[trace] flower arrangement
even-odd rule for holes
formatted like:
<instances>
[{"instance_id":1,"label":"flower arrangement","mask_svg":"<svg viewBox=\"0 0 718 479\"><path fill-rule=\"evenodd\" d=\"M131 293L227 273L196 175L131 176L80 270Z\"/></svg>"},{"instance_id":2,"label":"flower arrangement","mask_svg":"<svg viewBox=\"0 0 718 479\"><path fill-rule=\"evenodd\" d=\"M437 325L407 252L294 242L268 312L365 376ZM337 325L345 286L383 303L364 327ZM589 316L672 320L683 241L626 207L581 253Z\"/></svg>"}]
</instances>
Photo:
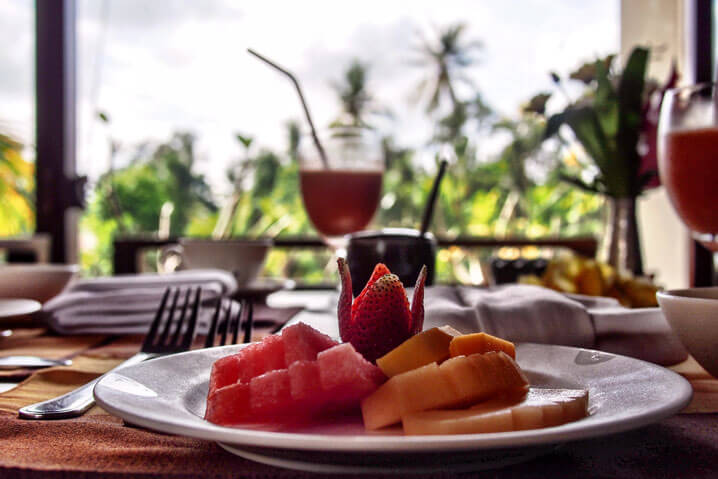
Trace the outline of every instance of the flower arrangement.
<instances>
[{"instance_id":1,"label":"flower arrangement","mask_svg":"<svg viewBox=\"0 0 718 479\"><path fill-rule=\"evenodd\" d=\"M583 189L603 194L613 198L635 198L648 188L658 185L656 149L658 113L664 92L676 84L678 77L675 67L667 82L661 86L645 77L650 53L647 48L636 47L631 53L622 71L616 71L614 65L615 56L611 55L583 65L577 70L570 74L570 79L585 84L585 90L579 99L569 103L564 110L548 117L544 138L561 137L561 126L567 125L595 167L596 173L590 180L586 180L579 172L566 170L561 172L562 179ZM552 78L559 88L563 89L562 79L552 72Z\"/></svg>"},{"instance_id":2,"label":"flower arrangement","mask_svg":"<svg viewBox=\"0 0 718 479\"><path fill-rule=\"evenodd\" d=\"M608 198L609 218L600 256L613 266L641 275L643 271L636 215L636 198L646 190L659 184L657 169L657 137L658 115L664 92L676 84L678 75L674 66L667 82L663 86L646 78L650 52L647 48L636 47L630 54L622 71L616 69L613 55L585 64L568 77L585 85L583 93L576 101L570 101L564 110L548 117L544 138L557 138L566 143L561 127L567 125L587 155L592 175L587 173L586 163L563 167L559 173L561 179L585 190L601 194ZM568 97L560 76L552 72L553 83ZM543 105L549 97L537 97Z\"/></svg>"}]
</instances>

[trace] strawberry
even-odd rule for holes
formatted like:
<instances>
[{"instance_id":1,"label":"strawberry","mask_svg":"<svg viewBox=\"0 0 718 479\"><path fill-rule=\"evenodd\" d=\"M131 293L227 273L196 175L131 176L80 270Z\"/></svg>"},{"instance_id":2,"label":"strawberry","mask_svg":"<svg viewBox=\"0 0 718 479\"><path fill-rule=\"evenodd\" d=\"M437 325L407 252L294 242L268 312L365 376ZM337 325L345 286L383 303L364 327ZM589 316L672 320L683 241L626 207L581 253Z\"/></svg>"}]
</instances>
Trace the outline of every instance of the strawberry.
<instances>
[{"instance_id":1,"label":"strawberry","mask_svg":"<svg viewBox=\"0 0 718 479\"><path fill-rule=\"evenodd\" d=\"M385 354L422 329L424 313L423 302L423 292L427 269L423 268L417 281L411 309L403 285L397 276L390 273L389 269L384 264L378 264L366 286L352 304L352 288L349 270L345 261L341 257L338 261L342 287L338 307L339 328L341 339L352 344L367 360L374 361Z\"/></svg>"},{"instance_id":2,"label":"strawberry","mask_svg":"<svg viewBox=\"0 0 718 479\"><path fill-rule=\"evenodd\" d=\"M421 270L415 285L411 308L412 322L412 335L417 334L422 331L424 318L424 289L427 273L426 265L424 265Z\"/></svg>"},{"instance_id":3,"label":"strawberry","mask_svg":"<svg viewBox=\"0 0 718 479\"><path fill-rule=\"evenodd\" d=\"M371 288L374 283L381 277L387 274L391 274L391 273L387 266L382 263L378 263L375 267L373 272L369 280L361 292L357 297L352 305L352 314L353 314L358 304L362 302L365 295Z\"/></svg>"}]
</instances>

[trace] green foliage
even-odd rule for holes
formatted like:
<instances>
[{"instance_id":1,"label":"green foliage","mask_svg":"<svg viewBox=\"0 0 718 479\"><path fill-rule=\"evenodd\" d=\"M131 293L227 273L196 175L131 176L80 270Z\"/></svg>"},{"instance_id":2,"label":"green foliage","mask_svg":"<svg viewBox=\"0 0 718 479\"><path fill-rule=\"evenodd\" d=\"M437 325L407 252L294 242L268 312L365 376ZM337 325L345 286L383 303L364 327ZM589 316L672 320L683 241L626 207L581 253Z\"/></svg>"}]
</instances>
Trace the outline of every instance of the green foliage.
<instances>
[{"instance_id":1,"label":"green foliage","mask_svg":"<svg viewBox=\"0 0 718 479\"><path fill-rule=\"evenodd\" d=\"M140 149L134 159L127 167L103 175L97 185L97 213L102 220L115 220L120 231L128 233L155 233L158 229L160 214L163 205L168 202L174 205L169 231L172 236L184 234L191 217L204 210L212 211L216 209L210 189L203 176L192 171L195 160L194 149L194 137L188 133L175 133L168 142L157 146L148 154L144 153L144 149Z\"/></svg>"},{"instance_id":2,"label":"green foliage","mask_svg":"<svg viewBox=\"0 0 718 479\"><path fill-rule=\"evenodd\" d=\"M190 230L203 231L202 220L212 216L216 209L210 189L203 176L192 171L195 162L194 147L194 137L188 133L175 133L167 142L149 149L140 147L135 153L134 159L126 167L109 172L100 178L88 203L88 207L80 223L81 263L86 274L93 275L111 275L112 240L117 235L157 234L163 205L170 203L174 206L170 219L169 234L179 236Z\"/></svg>"},{"instance_id":3,"label":"green foliage","mask_svg":"<svg viewBox=\"0 0 718 479\"><path fill-rule=\"evenodd\" d=\"M416 49L419 56L418 63L427 70L428 74L419 84L417 88L417 97L428 96L426 111L430 113L435 111L440 106L442 97L448 95L451 102L452 110L455 110L460 101L457 97L455 87L456 82L471 83L471 79L466 75L465 70L476 62L475 53L483 48L482 43L476 40L465 40L466 24L460 23L448 27L439 32L435 42L431 41L425 37L420 38L421 45Z\"/></svg>"},{"instance_id":4,"label":"green foliage","mask_svg":"<svg viewBox=\"0 0 718 479\"><path fill-rule=\"evenodd\" d=\"M35 219L34 208L35 172L34 165L22 157L22 145L11 137L0 133L0 236L13 236L30 233L34 230Z\"/></svg>"},{"instance_id":5,"label":"green foliage","mask_svg":"<svg viewBox=\"0 0 718 479\"><path fill-rule=\"evenodd\" d=\"M627 101L640 86L629 81L615 89L609 74L610 60L598 61L574 75L594 90L582 103L547 121L543 116L549 95L543 92L531 98L518 118L498 118L476 88L460 98L455 87L458 81L470 86L466 71L475 61L474 53L482 48L480 42L468 40L464 25L453 25L439 32L433 43L424 38L420 49L421 63L428 73L419 89L428 96L427 113L435 123L434 135L419 147L451 152L451 161L443 182L431 231L440 236L567 236L598 233L602 222L603 199L559 181L568 171L553 171L562 161L557 150L549 151L543 139L556 132L561 123L570 124L588 152L595 153L601 163L615 145L633 141L633 137L616 140L619 110L635 112L636 103ZM316 235L302 205L297 156L300 134L298 123L287 124L287 151L278 151L260 147L253 135L236 134L240 155L227 171L227 180L233 189L217 211L215 200L202 176L194 173L193 136L180 132L148 154L140 154L126 167L106 175L99 181L82 224L83 231L93 231L95 246L83 252L83 264L91 274L108 274L112 235L156 231L162 206L169 201L175 205L170 232L175 235L272 237ZM398 144L384 133L382 147L385 168L382 199L371 227L418 227L439 159L429 166L420 162L417 149ZM339 84L334 85L341 112L333 125L343 130L369 127L367 118L382 110L367 87L369 66L354 59ZM335 281L335 266L328 251L275 249L269 254L264 275L303 279L307 284ZM488 253L451 247L440 251L437 270L440 281L474 282L481 277L481 260ZM492 157L479 159L480 134L500 132L509 139L501 151ZM569 177L585 189L603 193L606 184L600 175L593 184L585 184L583 178ZM625 70L633 77L640 72L639 60ZM529 170L537 165L546 173L539 178Z\"/></svg>"},{"instance_id":6,"label":"green foliage","mask_svg":"<svg viewBox=\"0 0 718 479\"><path fill-rule=\"evenodd\" d=\"M642 48L634 48L621 74L611 74L612 56L585 65L572 74L571 78L583 82L587 90L582 98L548 119L546 137L558 135L560 127L565 124L569 126L577 140L582 146L599 172L589 183L574 172L563 171L561 177L570 183L586 190L614 197L636 197L641 193L645 182L639 174L641 167L641 157L637 148L643 123L644 104L646 100L645 77L649 55L649 50Z\"/></svg>"}]
</instances>

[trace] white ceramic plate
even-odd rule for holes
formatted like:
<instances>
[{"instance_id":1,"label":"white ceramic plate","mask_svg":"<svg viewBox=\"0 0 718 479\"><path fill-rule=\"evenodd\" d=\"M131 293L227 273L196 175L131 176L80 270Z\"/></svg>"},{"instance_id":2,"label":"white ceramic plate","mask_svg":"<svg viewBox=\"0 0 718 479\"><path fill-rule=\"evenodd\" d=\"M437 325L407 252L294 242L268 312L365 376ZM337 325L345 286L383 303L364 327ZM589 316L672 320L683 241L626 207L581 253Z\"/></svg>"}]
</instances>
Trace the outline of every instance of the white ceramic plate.
<instances>
[{"instance_id":1,"label":"white ceramic plate","mask_svg":"<svg viewBox=\"0 0 718 479\"><path fill-rule=\"evenodd\" d=\"M360 420L338 423L290 432L277 432L216 426L203 420L210 367L214 360L238 350L241 345L200 350L152 360L107 375L95 386L95 396L101 407L131 423L158 431L216 441L230 452L263 463L318 472L399 472L443 470L477 470L519 462L547 452L560 443L633 429L675 414L688 404L692 393L691 385L679 375L655 365L626 357L577 348L520 343L517 349L518 362L530 378L532 386L578 388L589 389L589 417L576 422L546 429L501 433L433 436L402 436L399 429L381 433L365 433Z\"/></svg>"},{"instance_id":2,"label":"white ceramic plate","mask_svg":"<svg viewBox=\"0 0 718 479\"><path fill-rule=\"evenodd\" d=\"M24 299L0 299L0 320L7 319L11 319L32 314L42 309L42 307L40 303L34 300Z\"/></svg>"}]
</instances>

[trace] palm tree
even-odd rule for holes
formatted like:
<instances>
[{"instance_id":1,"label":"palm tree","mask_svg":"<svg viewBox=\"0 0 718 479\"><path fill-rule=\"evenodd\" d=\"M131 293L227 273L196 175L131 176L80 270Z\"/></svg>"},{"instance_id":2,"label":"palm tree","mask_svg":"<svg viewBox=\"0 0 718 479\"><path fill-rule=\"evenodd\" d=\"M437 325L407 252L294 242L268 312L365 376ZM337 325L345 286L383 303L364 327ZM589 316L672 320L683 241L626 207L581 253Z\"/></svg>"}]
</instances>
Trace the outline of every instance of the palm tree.
<instances>
[{"instance_id":1,"label":"palm tree","mask_svg":"<svg viewBox=\"0 0 718 479\"><path fill-rule=\"evenodd\" d=\"M421 36L422 45L417 49L420 56L418 63L427 69L427 75L419 84L417 89L419 98L429 92L429 101L427 105L427 112L433 112L438 108L441 102L441 98L447 95L451 101L452 111L455 111L461 107L461 101L457 96L455 88L456 82L472 83L464 71L477 61L473 53L483 48L481 41L465 39L466 24L459 23L450 26L439 33L437 42L432 43L425 36Z\"/></svg>"},{"instance_id":2,"label":"palm tree","mask_svg":"<svg viewBox=\"0 0 718 479\"><path fill-rule=\"evenodd\" d=\"M339 126L362 127L367 126L364 118L367 113L367 108L372 98L367 91L366 84L368 69L367 65L355 58L344 73L341 83L334 84L334 88L338 94L342 110L340 118L334 121L331 126Z\"/></svg>"},{"instance_id":3,"label":"palm tree","mask_svg":"<svg viewBox=\"0 0 718 479\"><path fill-rule=\"evenodd\" d=\"M330 128L346 128L350 129L363 128L374 129L373 125L369 122L368 117L385 116L392 115L389 111L378 106L373 97L369 92L367 86L369 66L358 59L354 59L344 73L341 82L334 83L333 87L337 93L341 111L340 116L330 124Z\"/></svg>"}]
</instances>

